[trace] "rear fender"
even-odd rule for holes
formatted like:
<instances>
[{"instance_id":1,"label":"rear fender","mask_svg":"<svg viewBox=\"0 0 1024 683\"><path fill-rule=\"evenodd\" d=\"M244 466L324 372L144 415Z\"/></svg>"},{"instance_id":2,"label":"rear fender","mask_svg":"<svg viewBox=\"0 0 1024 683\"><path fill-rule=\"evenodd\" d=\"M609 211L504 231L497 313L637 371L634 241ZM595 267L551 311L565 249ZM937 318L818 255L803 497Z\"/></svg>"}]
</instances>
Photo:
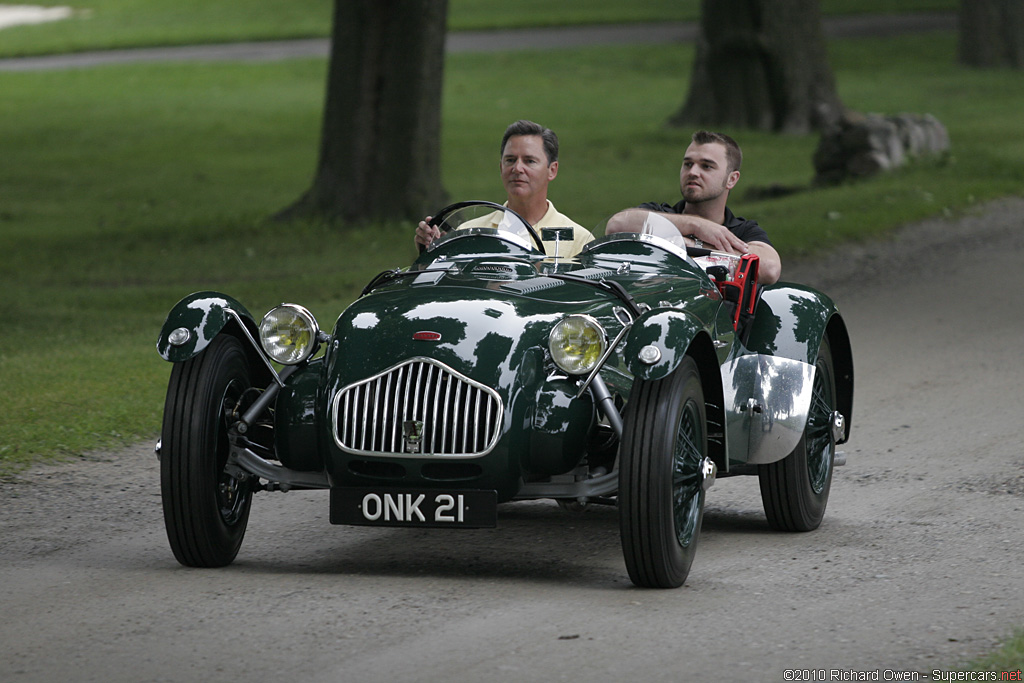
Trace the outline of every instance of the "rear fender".
<instances>
[{"instance_id":1,"label":"rear fender","mask_svg":"<svg viewBox=\"0 0 1024 683\"><path fill-rule=\"evenodd\" d=\"M763 288L745 345L751 351L771 356L778 356L811 364L815 363L819 347L832 317L838 313L836 306L829 297L811 288L789 284L767 286Z\"/></svg>"},{"instance_id":2,"label":"rear fender","mask_svg":"<svg viewBox=\"0 0 1024 683\"><path fill-rule=\"evenodd\" d=\"M845 418L845 433L837 443L843 443L848 440L852 423L854 388L854 366L851 343L845 322L835 303L826 295L813 289L790 284L765 287L756 311L752 332L748 340L748 348L755 352L794 359L811 364L815 363L822 339L827 336L832 353L837 395L837 409Z\"/></svg>"},{"instance_id":3,"label":"rear fender","mask_svg":"<svg viewBox=\"0 0 1024 683\"><path fill-rule=\"evenodd\" d=\"M854 397L854 366L852 354L852 347L845 323L841 315L837 313L830 318L826 332L828 336L832 353L837 395L837 409L845 418L845 433L836 443L845 443L849 439L852 420Z\"/></svg>"},{"instance_id":4,"label":"rear fender","mask_svg":"<svg viewBox=\"0 0 1024 683\"><path fill-rule=\"evenodd\" d=\"M845 418L845 433L836 443L843 443L848 439L852 422L854 373L851 343L845 323L834 302L826 295L811 288L787 283L765 287L755 312L746 346L755 353L793 361L814 366L822 339L827 337L831 348L835 375L837 398L836 408ZM771 361L779 366L791 365L782 360Z\"/></svg>"}]
</instances>

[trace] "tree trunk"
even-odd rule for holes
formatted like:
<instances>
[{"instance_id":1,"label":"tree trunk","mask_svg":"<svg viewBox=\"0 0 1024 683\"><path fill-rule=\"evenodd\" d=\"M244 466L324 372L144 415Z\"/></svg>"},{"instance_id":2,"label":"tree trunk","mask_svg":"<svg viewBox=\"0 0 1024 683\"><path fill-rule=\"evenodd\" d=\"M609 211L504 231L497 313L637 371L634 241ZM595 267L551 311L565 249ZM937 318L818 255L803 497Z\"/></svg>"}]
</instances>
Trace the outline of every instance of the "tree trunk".
<instances>
[{"instance_id":1,"label":"tree trunk","mask_svg":"<svg viewBox=\"0 0 1024 683\"><path fill-rule=\"evenodd\" d=\"M696 125L712 127L738 127L792 133L803 133L821 129L839 119L842 109L827 57L818 0L702 0L701 31L688 95L684 107L669 121L673 126Z\"/></svg>"},{"instance_id":2,"label":"tree trunk","mask_svg":"<svg viewBox=\"0 0 1024 683\"><path fill-rule=\"evenodd\" d=\"M312 187L295 204L278 214L278 219L313 218L350 223L419 218L436 209L445 197L440 178L441 103L447 0L335 0L330 60L319 159Z\"/></svg>"},{"instance_id":3,"label":"tree trunk","mask_svg":"<svg viewBox=\"0 0 1024 683\"><path fill-rule=\"evenodd\" d=\"M959 15L959 57L962 64L975 67L1003 67L1024 68L1024 3L1020 0L961 0Z\"/></svg>"}]
</instances>

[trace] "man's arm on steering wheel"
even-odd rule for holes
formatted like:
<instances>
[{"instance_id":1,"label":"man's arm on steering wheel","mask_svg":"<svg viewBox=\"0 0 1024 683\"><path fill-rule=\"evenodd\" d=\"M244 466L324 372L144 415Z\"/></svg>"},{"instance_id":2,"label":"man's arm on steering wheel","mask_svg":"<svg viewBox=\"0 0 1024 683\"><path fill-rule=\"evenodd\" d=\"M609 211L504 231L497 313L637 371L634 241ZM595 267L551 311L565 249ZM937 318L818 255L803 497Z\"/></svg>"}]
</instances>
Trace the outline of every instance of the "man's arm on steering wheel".
<instances>
[{"instance_id":1,"label":"man's arm on steering wheel","mask_svg":"<svg viewBox=\"0 0 1024 683\"><path fill-rule=\"evenodd\" d=\"M417 246L421 245L425 247L429 246L433 240L441 236L440 229L436 226L429 225L433 216L427 216L424 220L420 221L416 229L414 241Z\"/></svg>"}]
</instances>

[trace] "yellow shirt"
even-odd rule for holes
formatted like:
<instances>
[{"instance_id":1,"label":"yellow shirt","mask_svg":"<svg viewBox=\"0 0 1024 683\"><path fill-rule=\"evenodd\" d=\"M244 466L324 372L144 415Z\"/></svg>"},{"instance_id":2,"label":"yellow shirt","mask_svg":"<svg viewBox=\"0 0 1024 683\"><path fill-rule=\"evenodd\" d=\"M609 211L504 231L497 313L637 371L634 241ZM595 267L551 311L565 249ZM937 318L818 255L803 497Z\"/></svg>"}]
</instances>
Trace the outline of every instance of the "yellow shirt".
<instances>
[{"instance_id":1,"label":"yellow shirt","mask_svg":"<svg viewBox=\"0 0 1024 683\"><path fill-rule=\"evenodd\" d=\"M551 201L547 200L547 210L542 218L533 226L539 232L544 228L573 228L573 240L558 240L557 245L557 257L562 258L569 258L579 253L583 246L594 239L592 233L556 210ZM458 226L458 229L481 227L498 228L504 215L500 210L484 216L467 222ZM544 240L545 252L548 256L555 256L556 240ZM533 244L533 238L527 237L528 241Z\"/></svg>"}]
</instances>

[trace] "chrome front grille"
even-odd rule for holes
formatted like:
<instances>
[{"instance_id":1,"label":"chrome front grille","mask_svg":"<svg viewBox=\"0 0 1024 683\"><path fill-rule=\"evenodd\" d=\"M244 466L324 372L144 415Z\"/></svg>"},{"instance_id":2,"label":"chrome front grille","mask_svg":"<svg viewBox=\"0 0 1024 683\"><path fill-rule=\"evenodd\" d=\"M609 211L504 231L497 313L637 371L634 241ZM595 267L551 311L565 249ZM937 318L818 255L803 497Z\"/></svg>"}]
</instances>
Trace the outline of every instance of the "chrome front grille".
<instances>
[{"instance_id":1,"label":"chrome front grille","mask_svg":"<svg viewBox=\"0 0 1024 683\"><path fill-rule=\"evenodd\" d=\"M436 360L421 357L408 360L365 380L346 386L334 397L332 409L336 444L345 451L356 454L416 458L442 457L451 458L475 458L486 454L493 448L500 434L503 414L502 400L493 389L468 378Z\"/></svg>"}]
</instances>

